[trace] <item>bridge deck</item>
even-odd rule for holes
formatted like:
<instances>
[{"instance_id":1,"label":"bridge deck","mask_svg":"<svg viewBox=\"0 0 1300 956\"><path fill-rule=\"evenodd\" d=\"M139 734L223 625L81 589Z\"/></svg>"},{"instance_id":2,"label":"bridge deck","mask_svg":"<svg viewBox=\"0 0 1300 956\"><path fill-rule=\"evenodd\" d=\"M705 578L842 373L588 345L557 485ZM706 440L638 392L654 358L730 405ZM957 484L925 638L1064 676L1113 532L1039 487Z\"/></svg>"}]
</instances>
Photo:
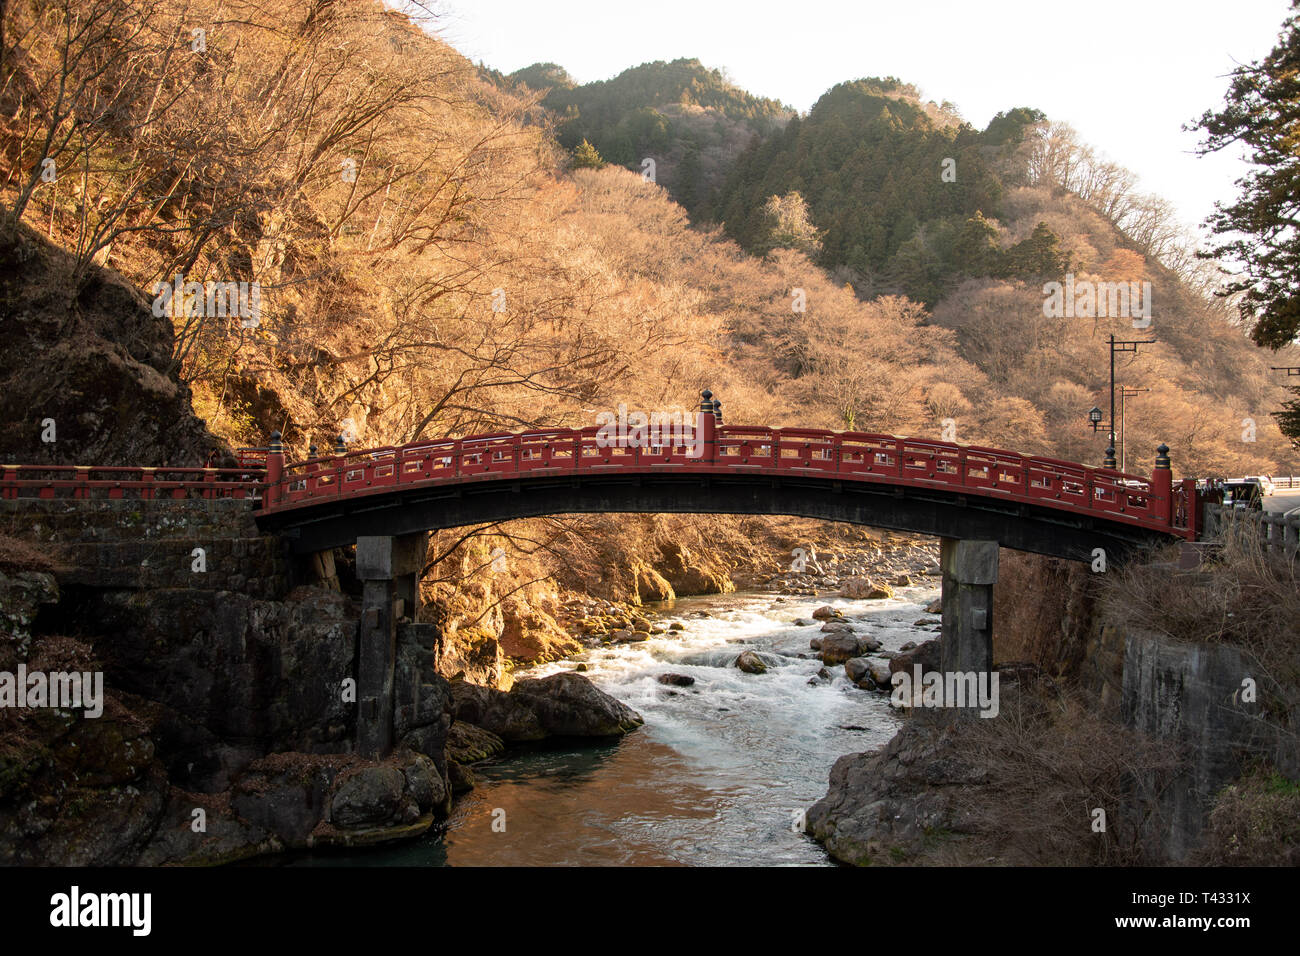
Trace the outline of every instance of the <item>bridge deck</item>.
<instances>
[{"instance_id":1,"label":"bridge deck","mask_svg":"<svg viewBox=\"0 0 1300 956\"><path fill-rule=\"evenodd\" d=\"M3 497L146 498L225 497L250 498L260 518L275 515L279 524L331 502L361 501L422 488L572 476L765 476L788 479L803 477L848 483L950 491L972 499L1024 504L1191 539L1196 535L1195 484L1189 479L1163 490L1146 477L1003 450L879 434L749 426L717 426L666 443L655 446L640 436L609 442L598 428L542 430L431 441L359 451L284 465L277 453L266 471L256 461L235 469L0 465L0 493Z\"/></svg>"}]
</instances>

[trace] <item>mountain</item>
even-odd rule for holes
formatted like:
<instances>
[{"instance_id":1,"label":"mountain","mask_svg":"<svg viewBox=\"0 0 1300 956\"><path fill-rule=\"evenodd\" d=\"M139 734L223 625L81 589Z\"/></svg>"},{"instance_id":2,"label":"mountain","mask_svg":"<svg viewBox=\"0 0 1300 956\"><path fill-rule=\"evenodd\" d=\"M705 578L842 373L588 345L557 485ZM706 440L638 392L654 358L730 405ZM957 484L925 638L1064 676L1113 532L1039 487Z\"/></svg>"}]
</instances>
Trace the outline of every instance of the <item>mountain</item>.
<instances>
[{"instance_id":1,"label":"mountain","mask_svg":"<svg viewBox=\"0 0 1300 956\"><path fill-rule=\"evenodd\" d=\"M563 68L553 63L537 63L505 76L490 70L483 74L495 83L546 92L540 102L555 114L558 143L571 151L586 139L606 161L644 173L644 160L653 159L653 178L696 218L707 218L732 162L754 141L779 130L796 115L792 109L774 100L758 97L734 86L718 70L706 68L698 59L682 59L670 62L656 61L628 69L609 80L577 85Z\"/></svg>"}]
</instances>

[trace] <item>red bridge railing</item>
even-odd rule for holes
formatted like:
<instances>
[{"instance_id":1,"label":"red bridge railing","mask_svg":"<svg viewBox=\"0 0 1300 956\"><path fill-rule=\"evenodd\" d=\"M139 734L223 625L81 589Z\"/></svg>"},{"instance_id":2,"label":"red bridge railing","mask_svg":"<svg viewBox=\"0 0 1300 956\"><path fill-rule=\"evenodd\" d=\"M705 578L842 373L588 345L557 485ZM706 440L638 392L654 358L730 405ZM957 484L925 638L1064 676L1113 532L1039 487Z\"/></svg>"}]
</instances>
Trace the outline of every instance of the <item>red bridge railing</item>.
<instances>
[{"instance_id":1,"label":"red bridge railing","mask_svg":"<svg viewBox=\"0 0 1300 956\"><path fill-rule=\"evenodd\" d=\"M1025 456L1002 450L868 433L748 426L711 426L712 416L700 415L697 446L689 435L661 445L603 440L597 427L494 434L378 448L283 465L271 451L261 512L278 513L340 499L380 495L410 487L500 480L524 476L632 473L802 475L863 482L934 488L1088 514L1185 537L1195 537L1197 511L1193 480L1173 484L1164 447L1151 479L1044 457Z\"/></svg>"},{"instance_id":2,"label":"red bridge railing","mask_svg":"<svg viewBox=\"0 0 1300 956\"><path fill-rule=\"evenodd\" d=\"M232 498L256 500L261 514L282 513L340 499L380 495L407 488L552 475L597 475L622 473L811 476L843 481L944 489L981 498L1015 502L1083 514L1194 539L1201 508L1193 479L1173 484L1167 447L1161 446L1150 478L1045 457L1025 456L1003 450L879 434L718 424L715 413L699 412L695 426L678 427L660 440L613 439L601 428L540 430L431 441L342 453L286 465L277 432L269 449L240 449L238 468L149 468L30 465L0 465L0 498Z\"/></svg>"},{"instance_id":3,"label":"red bridge railing","mask_svg":"<svg viewBox=\"0 0 1300 956\"><path fill-rule=\"evenodd\" d=\"M265 468L147 467L23 465L0 465L0 499L30 498L117 499L131 498L145 500L201 498L256 498L265 477Z\"/></svg>"}]
</instances>

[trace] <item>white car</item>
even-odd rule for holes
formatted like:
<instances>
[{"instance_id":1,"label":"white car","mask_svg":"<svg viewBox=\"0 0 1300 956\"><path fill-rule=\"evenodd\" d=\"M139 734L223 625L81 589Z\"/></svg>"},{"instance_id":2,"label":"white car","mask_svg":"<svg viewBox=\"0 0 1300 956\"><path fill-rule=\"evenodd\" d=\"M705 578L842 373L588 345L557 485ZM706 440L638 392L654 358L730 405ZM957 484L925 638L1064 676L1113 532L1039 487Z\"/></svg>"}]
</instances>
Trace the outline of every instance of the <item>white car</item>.
<instances>
[{"instance_id":1,"label":"white car","mask_svg":"<svg viewBox=\"0 0 1300 956\"><path fill-rule=\"evenodd\" d=\"M1262 475L1258 476L1247 476L1246 480L1255 482L1259 484L1262 494L1266 496L1274 494L1275 488L1270 476Z\"/></svg>"}]
</instances>

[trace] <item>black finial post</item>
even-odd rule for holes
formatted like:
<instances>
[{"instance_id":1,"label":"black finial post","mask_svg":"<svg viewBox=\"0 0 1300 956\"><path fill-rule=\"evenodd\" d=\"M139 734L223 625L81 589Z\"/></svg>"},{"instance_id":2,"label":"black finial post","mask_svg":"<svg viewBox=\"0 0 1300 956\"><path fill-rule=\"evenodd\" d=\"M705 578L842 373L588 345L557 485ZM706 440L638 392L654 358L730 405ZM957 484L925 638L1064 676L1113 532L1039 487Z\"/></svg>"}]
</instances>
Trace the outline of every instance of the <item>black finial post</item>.
<instances>
[{"instance_id":1,"label":"black finial post","mask_svg":"<svg viewBox=\"0 0 1300 956\"><path fill-rule=\"evenodd\" d=\"M700 406L700 411L713 415L714 407L712 400L712 391L706 388L701 393L702 400Z\"/></svg>"},{"instance_id":2,"label":"black finial post","mask_svg":"<svg viewBox=\"0 0 1300 956\"><path fill-rule=\"evenodd\" d=\"M339 434L336 439L334 450L334 454L338 456L346 455L347 450L346 443L342 434Z\"/></svg>"},{"instance_id":3,"label":"black finial post","mask_svg":"<svg viewBox=\"0 0 1300 956\"><path fill-rule=\"evenodd\" d=\"M1116 450L1112 444L1111 446L1106 449L1106 456L1104 460L1103 467L1110 469L1117 469Z\"/></svg>"},{"instance_id":4,"label":"black finial post","mask_svg":"<svg viewBox=\"0 0 1300 956\"><path fill-rule=\"evenodd\" d=\"M715 400L713 403L714 409L714 413L717 425L722 425L723 421L721 409L722 407L720 400Z\"/></svg>"},{"instance_id":5,"label":"black finial post","mask_svg":"<svg viewBox=\"0 0 1300 956\"><path fill-rule=\"evenodd\" d=\"M269 451L272 453L283 453L284 449L282 441L282 433L277 430L272 432L270 439L270 444Z\"/></svg>"},{"instance_id":6,"label":"black finial post","mask_svg":"<svg viewBox=\"0 0 1300 956\"><path fill-rule=\"evenodd\" d=\"M315 459L318 455L318 449L315 443L313 441L309 446L309 459Z\"/></svg>"},{"instance_id":7,"label":"black finial post","mask_svg":"<svg viewBox=\"0 0 1300 956\"><path fill-rule=\"evenodd\" d=\"M1163 443L1157 447L1157 456L1155 464L1156 469L1170 470L1171 466L1171 461L1169 455L1170 448Z\"/></svg>"}]
</instances>

